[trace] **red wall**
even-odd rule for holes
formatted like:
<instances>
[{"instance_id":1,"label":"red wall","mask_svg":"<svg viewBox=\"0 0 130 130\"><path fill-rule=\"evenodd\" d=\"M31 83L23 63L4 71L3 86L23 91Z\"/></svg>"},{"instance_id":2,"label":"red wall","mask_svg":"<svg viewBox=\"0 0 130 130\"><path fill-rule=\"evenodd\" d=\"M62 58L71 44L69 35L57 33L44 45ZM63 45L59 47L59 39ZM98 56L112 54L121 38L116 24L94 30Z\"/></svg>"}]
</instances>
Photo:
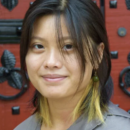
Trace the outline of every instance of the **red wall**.
<instances>
[{"instance_id":1,"label":"red wall","mask_svg":"<svg viewBox=\"0 0 130 130\"><path fill-rule=\"evenodd\" d=\"M26 92L26 93L19 98L15 100L9 101L4 101L0 100L0 130L12 130L21 122L25 119L31 114L32 110L28 105L30 100L33 95L34 91L34 88L30 86L30 87ZM30 2L34 0L19 0L19 2L17 6L11 11L9 11L4 7L0 4L0 19L23 19L25 14L25 13L29 7L30 6ZM8 50L14 54L16 59L16 66L14 67L20 67L19 49L19 44L0 44L0 57L1 57L3 52L5 49ZM5 83L0 84L0 94L7 95L14 95L20 91L15 89L7 85L7 82L3 82ZM12 115L12 107L15 106L20 106L20 115Z\"/></svg>"},{"instance_id":2,"label":"red wall","mask_svg":"<svg viewBox=\"0 0 130 130\"><path fill-rule=\"evenodd\" d=\"M105 14L106 26L108 34L110 45L111 52L112 51L118 51L119 55L118 54L118 59L113 59L112 62L112 70L111 75L113 79L114 83L114 94L112 100L114 103L119 104L120 107L128 111L130 108L130 97L129 97L120 89L119 84L118 77L119 79L119 74L121 70L129 65L127 61L127 56L130 51L130 24L129 26L130 20L130 10L127 10L125 3L125 0L118 0L118 4L116 9L110 9L109 6L109 0L105 0ZM23 95L19 98L15 100L9 101L4 101L0 100L0 130L11 130L30 115L32 111L32 109L28 107L29 100L30 100L32 96L34 91L34 87L30 87L24 95ZM8 11L7 9L0 5L0 19L23 19L25 13L28 8L31 1L32 0L19 0L19 3L16 8L15 7L12 11ZM19 50L19 44L0 44L0 56L2 56L3 51L6 49L13 53L15 55L16 59L16 67L20 67ZM6 81L5 83L0 84L0 94L9 95L13 95L19 92L19 90L14 89L8 86ZM127 35L124 37L119 37L117 33L117 31L119 27L125 27L127 30ZM12 110L10 109L14 106L20 106L20 115L12 115ZM97 0L98 7L100 5L99 0Z\"/></svg>"},{"instance_id":3,"label":"red wall","mask_svg":"<svg viewBox=\"0 0 130 130\"><path fill-rule=\"evenodd\" d=\"M122 69L123 69L128 66L129 66L127 59L127 57L130 51L130 10L127 10L125 2L125 0L118 0L117 7L116 9L109 8L109 0L105 0L105 13L106 27L107 29L110 46L110 50L113 51L118 51L118 59L112 59L112 69L111 73L114 83L114 95L112 99L113 102L117 104L119 104L120 107L128 111L129 109L130 111L130 97L128 96L120 89L119 84L119 75ZM124 27L127 29L127 33L125 37L122 37L118 36L117 31L119 27Z\"/></svg>"}]
</instances>

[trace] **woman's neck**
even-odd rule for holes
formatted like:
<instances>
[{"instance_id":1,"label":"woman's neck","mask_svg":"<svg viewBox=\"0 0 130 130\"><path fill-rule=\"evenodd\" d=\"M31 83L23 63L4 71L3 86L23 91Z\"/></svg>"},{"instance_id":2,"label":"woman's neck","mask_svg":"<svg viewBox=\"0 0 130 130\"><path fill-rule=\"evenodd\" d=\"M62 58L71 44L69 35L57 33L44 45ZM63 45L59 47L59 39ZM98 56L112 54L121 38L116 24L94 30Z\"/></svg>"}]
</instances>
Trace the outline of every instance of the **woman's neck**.
<instances>
[{"instance_id":1,"label":"woman's neck","mask_svg":"<svg viewBox=\"0 0 130 130\"><path fill-rule=\"evenodd\" d=\"M61 125L62 128L62 126L64 127L65 125L66 129L72 125L74 121L72 119L72 113L77 104L81 97L83 93L83 91L80 92L71 97L69 97L61 99L48 99L49 106L52 119L53 126L57 126Z\"/></svg>"}]
</instances>

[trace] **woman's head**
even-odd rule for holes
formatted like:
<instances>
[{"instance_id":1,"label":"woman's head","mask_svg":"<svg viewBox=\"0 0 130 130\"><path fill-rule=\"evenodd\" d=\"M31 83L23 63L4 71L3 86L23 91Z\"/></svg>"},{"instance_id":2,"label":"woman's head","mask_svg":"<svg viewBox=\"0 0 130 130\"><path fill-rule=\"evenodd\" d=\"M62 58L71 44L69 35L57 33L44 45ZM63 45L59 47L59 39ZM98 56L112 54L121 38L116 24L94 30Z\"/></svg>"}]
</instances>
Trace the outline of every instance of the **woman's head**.
<instances>
[{"instance_id":1,"label":"woman's head","mask_svg":"<svg viewBox=\"0 0 130 130\"><path fill-rule=\"evenodd\" d=\"M92 0L36 0L27 12L24 20L20 50L21 62L21 68L24 75L25 75L25 68L27 67L28 74L31 81L35 88L40 92L37 94L47 98L61 98L74 95L82 90L86 89L93 75L94 71L96 71L99 78L100 83L96 91L100 94L100 99L99 104L102 109L109 100L109 96L105 87L106 82L110 74L111 64L108 45L108 41L103 18L101 12ZM89 96L92 97L91 90L95 89L93 85L90 90L86 96L83 101Z\"/></svg>"},{"instance_id":2,"label":"woman's head","mask_svg":"<svg viewBox=\"0 0 130 130\"><path fill-rule=\"evenodd\" d=\"M89 82L91 78L93 68L91 63L89 59L90 58L86 56L87 63L85 63L85 69L83 81L78 90L77 89L79 85L80 78L81 72L80 60L76 55L76 48L74 42L73 44L73 40L69 34L66 27L65 20L63 14L61 17L61 22L62 38L63 42L61 46L58 47L56 32L55 19L56 19L55 15L45 15L47 16L42 16L36 19L33 25L33 29L31 37L31 39L28 51L26 57L26 64L29 77L31 81L34 86L41 94L42 95L47 98L63 98L72 96L82 90L85 89Z\"/></svg>"}]
</instances>

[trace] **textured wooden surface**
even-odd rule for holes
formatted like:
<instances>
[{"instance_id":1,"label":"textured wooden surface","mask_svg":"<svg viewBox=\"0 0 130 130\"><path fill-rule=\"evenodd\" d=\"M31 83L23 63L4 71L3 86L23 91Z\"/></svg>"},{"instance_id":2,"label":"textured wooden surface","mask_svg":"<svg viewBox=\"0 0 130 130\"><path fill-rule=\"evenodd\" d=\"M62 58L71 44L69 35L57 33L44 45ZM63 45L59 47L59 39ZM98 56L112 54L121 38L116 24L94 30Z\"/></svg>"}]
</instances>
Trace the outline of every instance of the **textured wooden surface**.
<instances>
[{"instance_id":1,"label":"textured wooden surface","mask_svg":"<svg viewBox=\"0 0 130 130\"><path fill-rule=\"evenodd\" d=\"M118 51L118 59L113 59L112 62L112 69L111 73L114 83L114 95L112 99L113 102L117 104L119 104L119 106L127 111L130 110L130 97L129 97L120 89L119 84L119 75L122 70L123 69L128 66L129 66L127 59L127 57L130 51L130 10L127 10L125 2L125 0L118 0L117 7L116 9L109 8L109 0L105 0L105 13L106 27L107 29L110 46L110 50L113 51ZM127 33L125 37L119 37L117 33L117 32L120 27L123 27L127 29Z\"/></svg>"},{"instance_id":2,"label":"textured wooden surface","mask_svg":"<svg viewBox=\"0 0 130 130\"><path fill-rule=\"evenodd\" d=\"M119 55L118 54L118 59L112 60L112 70L111 75L113 79L114 83L114 94L112 98L112 101L117 104L122 108L127 111L130 109L130 97L129 97L120 89L119 84L118 77L119 79L119 74L123 68L129 66L128 62L127 61L127 56L130 51L130 10L127 10L125 3L125 0L118 0L118 4L116 9L110 9L109 6L109 0L105 0L105 16L106 26L108 34L110 45L111 52L112 51L118 51ZM0 100L0 130L11 130L30 115L32 110L28 107L29 101L33 95L34 89L31 85L30 87L26 93L19 98L15 100L9 101L4 101ZM29 6L29 3L34 0L19 0L19 3L16 8L14 8L11 12L6 9L0 4L0 19L23 19L25 13ZM0 57L1 57L4 50L6 49L13 53L15 55L16 59L16 67L20 67L19 50L19 44L0 44ZM5 83L0 84L0 94L9 95L13 95L19 92L19 90L14 89L8 86L6 81ZM120 37L118 36L117 31L119 27L125 27L127 30L127 35L124 37ZM18 115L12 115L12 110L10 109L14 106L20 106L20 114ZM99 0L97 0L98 7L100 5Z\"/></svg>"},{"instance_id":3,"label":"textured wooden surface","mask_svg":"<svg viewBox=\"0 0 130 130\"><path fill-rule=\"evenodd\" d=\"M19 98L15 100L9 101L4 101L0 100L0 130L13 130L14 126L15 127L21 122L29 116L31 115L32 109L28 106L30 100L33 95L34 91L34 89L31 85L30 87L26 92L26 93ZM30 6L30 2L34 0L19 0L19 2L17 6L11 11L9 11L4 7L0 4L0 19L23 19L25 14L25 13L29 7ZM15 67L20 67L19 49L19 44L0 44L0 57L1 57L3 52L5 49L8 50L14 54L16 59L16 63ZM5 83L0 84L0 94L7 95L14 95L18 93L20 91L8 86L7 82L3 82ZM15 106L20 106L20 114L18 115L12 115L12 107L14 107ZM1 67L1 63L0 65Z\"/></svg>"}]
</instances>

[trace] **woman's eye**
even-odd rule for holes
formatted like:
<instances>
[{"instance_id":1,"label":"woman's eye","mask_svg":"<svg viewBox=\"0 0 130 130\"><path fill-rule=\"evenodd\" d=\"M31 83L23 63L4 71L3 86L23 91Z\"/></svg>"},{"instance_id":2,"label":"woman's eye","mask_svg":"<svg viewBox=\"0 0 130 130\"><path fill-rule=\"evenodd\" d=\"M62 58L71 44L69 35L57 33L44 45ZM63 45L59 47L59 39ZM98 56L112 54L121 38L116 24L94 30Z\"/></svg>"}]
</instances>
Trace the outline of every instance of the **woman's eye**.
<instances>
[{"instance_id":1,"label":"woman's eye","mask_svg":"<svg viewBox=\"0 0 130 130\"><path fill-rule=\"evenodd\" d=\"M36 49L44 49L44 46L39 44L32 46Z\"/></svg>"},{"instance_id":2,"label":"woman's eye","mask_svg":"<svg viewBox=\"0 0 130 130\"><path fill-rule=\"evenodd\" d=\"M66 45L62 48L65 50L72 50L73 49L73 45L69 44L67 45Z\"/></svg>"}]
</instances>

